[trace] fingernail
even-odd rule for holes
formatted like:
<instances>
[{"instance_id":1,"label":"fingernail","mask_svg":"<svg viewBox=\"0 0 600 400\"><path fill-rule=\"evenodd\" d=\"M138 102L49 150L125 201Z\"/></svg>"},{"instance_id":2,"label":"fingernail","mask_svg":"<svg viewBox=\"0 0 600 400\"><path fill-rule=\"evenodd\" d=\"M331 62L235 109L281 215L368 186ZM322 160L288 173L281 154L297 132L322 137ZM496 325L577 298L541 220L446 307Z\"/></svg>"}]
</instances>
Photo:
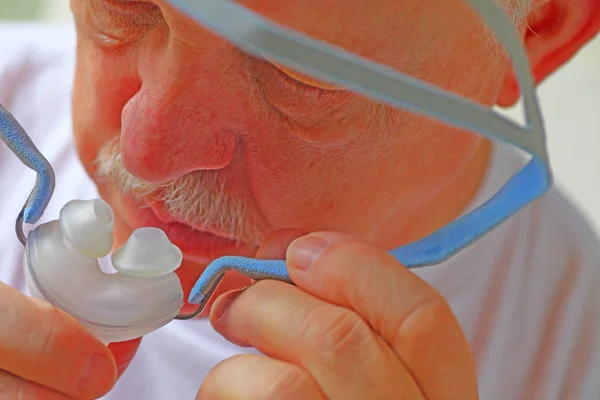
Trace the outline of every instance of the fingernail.
<instances>
[{"instance_id":1,"label":"fingernail","mask_svg":"<svg viewBox=\"0 0 600 400\"><path fill-rule=\"evenodd\" d=\"M295 268L301 270L308 270L320 256L329 245L330 241L318 236L308 235L295 240L288 249L286 261L289 267Z\"/></svg>"},{"instance_id":2,"label":"fingernail","mask_svg":"<svg viewBox=\"0 0 600 400\"><path fill-rule=\"evenodd\" d=\"M225 294L214 303L211 310L211 315L212 313L211 319L216 320L220 319L227 311L234 300L237 299L244 289L239 289L241 290L236 290Z\"/></svg>"},{"instance_id":3,"label":"fingernail","mask_svg":"<svg viewBox=\"0 0 600 400\"><path fill-rule=\"evenodd\" d=\"M108 357L102 354L93 354L81 368L78 384L78 389L82 396L90 396L94 398L104 395L110 388L110 386L114 379L115 371L115 365Z\"/></svg>"}]
</instances>

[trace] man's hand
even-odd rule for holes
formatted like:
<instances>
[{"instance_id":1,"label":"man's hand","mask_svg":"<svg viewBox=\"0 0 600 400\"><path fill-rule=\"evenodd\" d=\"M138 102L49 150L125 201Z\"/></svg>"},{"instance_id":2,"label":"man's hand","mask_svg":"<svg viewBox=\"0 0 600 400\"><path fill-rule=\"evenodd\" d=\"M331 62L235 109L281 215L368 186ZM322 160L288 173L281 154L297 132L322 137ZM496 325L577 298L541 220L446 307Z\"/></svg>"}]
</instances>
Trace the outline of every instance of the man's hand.
<instances>
[{"instance_id":1,"label":"man's hand","mask_svg":"<svg viewBox=\"0 0 600 400\"><path fill-rule=\"evenodd\" d=\"M24 295L12 288L0 283L0 357L0 399L20 399L41 398L45 399L98 398L110 390L116 378L116 368L114 359L109 350L72 317L44 302Z\"/></svg>"},{"instance_id":2,"label":"man's hand","mask_svg":"<svg viewBox=\"0 0 600 400\"><path fill-rule=\"evenodd\" d=\"M334 233L316 233L294 240L286 252L289 272L297 287L276 281L260 281L245 289L226 293L216 301L211 313L211 320L215 329L234 344L254 347L265 355L241 355L226 360L213 369L203 383L196 399L351 399L466 400L478 398L475 367L468 343L451 309L443 297L429 285L400 264L387 253L343 235Z\"/></svg>"},{"instance_id":3,"label":"man's hand","mask_svg":"<svg viewBox=\"0 0 600 400\"><path fill-rule=\"evenodd\" d=\"M69 315L45 302L29 297L0 282L0 399L93 399L103 396L112 388L118 375L125 369L139 345L140 339L116 344L107 348L90 333L87 329Z\"/></svg>"}]
</instances>

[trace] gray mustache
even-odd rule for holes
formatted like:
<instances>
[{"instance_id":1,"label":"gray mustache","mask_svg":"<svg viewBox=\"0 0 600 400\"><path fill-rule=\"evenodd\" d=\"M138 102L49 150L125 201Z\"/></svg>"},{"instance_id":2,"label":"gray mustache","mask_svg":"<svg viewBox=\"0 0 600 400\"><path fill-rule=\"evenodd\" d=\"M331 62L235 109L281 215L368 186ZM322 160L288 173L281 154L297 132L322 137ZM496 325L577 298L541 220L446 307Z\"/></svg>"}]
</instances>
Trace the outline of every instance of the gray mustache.
<instances>
[{"instance_id":1,"label":"gray mustache","mask_svg":"<svg viewBox=\"0 0 600 400\"><path fill-rule=\"evenodd\" d=\"M172 181L162 184L150 184L136 177L127 171L123 164L118 136L104 145L100 150L95 161L97 169L96 175L99 180L116 186L122 195L128 194L148 202L162 202L166 211L181 221L190 225L202 227L234 240L245 243L258 244L264 239L264 234L243 199L228 195L225 191L225 178L217 171L196 171L185 175Z\"/></svg>"}]
</instances>

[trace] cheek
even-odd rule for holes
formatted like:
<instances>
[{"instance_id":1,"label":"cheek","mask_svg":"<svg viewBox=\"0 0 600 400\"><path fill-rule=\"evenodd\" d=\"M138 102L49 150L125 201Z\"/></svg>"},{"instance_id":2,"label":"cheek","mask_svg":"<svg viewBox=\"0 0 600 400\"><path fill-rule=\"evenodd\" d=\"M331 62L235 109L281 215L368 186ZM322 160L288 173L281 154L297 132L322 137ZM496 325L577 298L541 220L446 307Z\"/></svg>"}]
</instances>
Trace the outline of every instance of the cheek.
<instances>
[{"instance_id":1,"label":"cheek","mask_svg":"<svg viewBox=\"0 0 600 400\"><path fill-rule=\"evenodd\" d=\"M119 135L121 124L121 115L123 108L127 102L140 88L140 82L135 71L135 62L130 53L110 54L95 47L84 38L80 38L77 51L77 61L73 92L73 125L76 148L88 174L93 175L94 171L93 162L100 147L112 138Z\"/></svg>"}]
</instances>

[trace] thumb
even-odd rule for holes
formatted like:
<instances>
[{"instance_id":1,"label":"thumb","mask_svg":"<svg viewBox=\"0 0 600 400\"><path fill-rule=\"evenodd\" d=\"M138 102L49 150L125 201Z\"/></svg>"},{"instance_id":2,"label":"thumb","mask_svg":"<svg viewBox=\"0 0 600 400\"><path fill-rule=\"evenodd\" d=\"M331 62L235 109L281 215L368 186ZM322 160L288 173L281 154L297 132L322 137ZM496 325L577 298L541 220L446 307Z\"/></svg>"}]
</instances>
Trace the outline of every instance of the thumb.
<instances>
[{"instance_id":1,"label":"thumb","mask_svg":"<svg viewBox=\"0 0 600 400\"><path fill-rule=\"evenodd\" d=\"M107 348L111 351L116 361L117 371L119 379L129 365L136 353L140 345L142 338L139 338L124 342L110 343Z\"/></svg>"},{"instance_id":2,"label":"thumb","mask_svg":"<svg viewBox=\"0 0 600 400\"><path fill-rule=\"evenodd\" d=\"M287 264L290 275L298 287L310 294L327 302L354 311L391 346L399 357L412 373L427 399L477 399L476 369L467 338L446 299L430 285L404 266L389 253L368 244L338 233L318 232L301 238L293 242L288 249Z\"/></svg>"}]
</instances>

